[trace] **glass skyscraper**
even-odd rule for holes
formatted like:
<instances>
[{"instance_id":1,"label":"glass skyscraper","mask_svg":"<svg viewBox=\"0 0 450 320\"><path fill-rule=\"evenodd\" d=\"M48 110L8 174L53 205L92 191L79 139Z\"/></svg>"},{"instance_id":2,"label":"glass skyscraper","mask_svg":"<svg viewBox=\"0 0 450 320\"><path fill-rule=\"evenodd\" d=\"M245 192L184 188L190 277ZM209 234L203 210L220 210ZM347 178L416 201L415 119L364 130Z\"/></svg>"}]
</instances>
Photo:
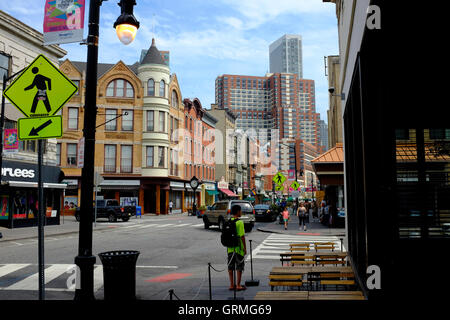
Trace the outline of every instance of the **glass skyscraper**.
<instances>
[{"instance_id":1,"label":"glass skyscraper","mask_svg":"<svg viewBox=\"0 0 450 320\"><path fill-rule=\"evenodd\" d=\"M270 73L292 73L297 74L299 78L303 78L302 51L302 39L300 35L285 35L269 45Z\"/></svg>"}]
</instances>

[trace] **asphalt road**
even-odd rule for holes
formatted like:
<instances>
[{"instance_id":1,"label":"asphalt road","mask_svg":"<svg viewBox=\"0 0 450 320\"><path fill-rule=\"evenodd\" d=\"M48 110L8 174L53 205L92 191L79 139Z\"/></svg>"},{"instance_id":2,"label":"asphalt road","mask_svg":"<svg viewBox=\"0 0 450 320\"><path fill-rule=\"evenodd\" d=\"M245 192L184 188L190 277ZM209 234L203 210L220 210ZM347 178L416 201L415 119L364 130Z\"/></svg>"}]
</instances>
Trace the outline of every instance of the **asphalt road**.
<instances>
[{"instance_id":1,"label":"asphalt road","mask_svg":"<svg viewBox=\"0 0 450 320\"><path fill-rule=\"evenodd\" d=\"M119 221L114 223L99 221L96 224L107 227L100 230L95 230L93 238L93 253L97 258L94 276L95 299L104 299L102 266L98 253L115 250L140 250L136 271L136 297L142 300L168 300L170 288L175 294L172 299L191 300L209 300L208 263L211 263L212 300L227 300L234 297L233 292L228 290L228 274L226 270L226 249L220 244L220 232L216 226L205 231L201 218L184 215L172 216L145 216L141 219L132 219L126 222ZM38 262L37 238L0 242L0 300L38 300L37 283ZM74 258L77 254L78 246L78 232L68 234L47 236L45 240L46 289L45 300L72 300L74 296ZM287 243L294 241L311 240L310 237L295 235L284 235L257 231L273 222L257 222L252 232L246 234L247 240L252 240L253 253L253 277L261 281L259 287L250 287L245 291L237 292L236 296L250 301L258 291L269 290L268 275L272 267L281 265L278 253L286 250ZM250 261L248 256L242 282L251 279ZM78 223L72 220L64 223ZM322 239L330 241L328 236ZM323 238L316 236L315 240Z\"/></svg>"}]
</instances>

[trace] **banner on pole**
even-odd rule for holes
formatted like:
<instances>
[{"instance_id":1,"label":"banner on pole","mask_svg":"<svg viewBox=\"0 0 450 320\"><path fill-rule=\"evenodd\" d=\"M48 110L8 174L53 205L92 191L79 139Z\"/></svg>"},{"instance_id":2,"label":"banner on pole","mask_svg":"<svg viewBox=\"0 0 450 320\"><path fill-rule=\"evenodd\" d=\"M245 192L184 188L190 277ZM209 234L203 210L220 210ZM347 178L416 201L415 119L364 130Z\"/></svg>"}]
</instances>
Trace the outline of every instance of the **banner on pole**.
<instances>
[{"instance_id":1,"label":"banner on pole","mask_svg":"<svg viewBox=\"0 0 450 320\"><path fill-rule=\"evenodd\" d=\"M44 24L43 22L44 45L79 42L83 41L84 14L85 10L85 0L46 0L45 5Z\"/></svg>"},{"instance_id":2,"label":"banner on pole","mask_svg":"<svg viewBox=\"0 0 450 320\"><path fill-rule=\"evenodd\" d=\"M17 128L13 128L15 129L4 129L4 144L3 142L4 148L4 152L18 152L19 144L18 136L18 132Z\"/></svg>"}]
</instances>

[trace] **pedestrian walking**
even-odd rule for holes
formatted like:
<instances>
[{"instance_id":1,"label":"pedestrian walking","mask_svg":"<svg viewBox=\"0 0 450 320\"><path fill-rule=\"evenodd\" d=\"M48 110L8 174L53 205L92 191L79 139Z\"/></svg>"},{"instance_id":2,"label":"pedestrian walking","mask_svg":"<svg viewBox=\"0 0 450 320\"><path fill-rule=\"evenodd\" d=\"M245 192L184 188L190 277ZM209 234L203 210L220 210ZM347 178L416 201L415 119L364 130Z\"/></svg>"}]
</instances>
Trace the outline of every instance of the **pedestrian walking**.
<instances>
[{"instance_id":1,"label":"pedestrian walking","mask_svg":"<svg viewBox=\"0 0 450 320\"><path fill-rule=\"evenodd\" d=\"M172 214L173 203L171 200L169 203L169 214Z\"/></svg>"},{"instance_id":2,"label":"pedestrian walking","mask_svg":"<svg viewBox=\"0 0 450 320\"><path fill-rule=\"evenodd\" d=\"M318 207L316 202L315 199L312 203L312 215L315 222L317 218L318 220Z\"/></svg>"},{"instance_id":3,"label":"pedestrian walking","mask_svg":"<svg viewBox=\"0 0 450 320\"><path fill-rule=\"evenodd\" d=\"M239 205L235 205L231 208L231 212L233 216L230 220L236 220L236 228L237 236L240 237L239 246L235 247L227 247L228 259L228 269L230 284L229 290L234 290L234 270L236 269L236 291L246 290L246 286L241 284L242 273L244 269L244 257L247 253L246 249L245 232L244 225L243 221L238 219L241 217L241 208Z\"/></svg>"},{"instance_id":4,"label":"pedestrian walking","mask_svg":"<svg viewBox=\"0 0 450 320\"><path fill-rule=\"evenodd\" d=\"M303 203L301 203L297 211L297 215L299 219L299 227L300 231L302 226L303 225L304 232L305 231L307 230L306 226L307 212L305 207Z\"/></svg>"},{"instance_id":5,"label":"pedestrian walking","mask_svg":"<svg viewBox=\"0 0 450 320\"><path fill-rule=\"evenodd\" d=\"M285 230L287 230L288 223L289 219L289 212L287 208L286 207L282 213L284 224Z\"/></svg>"}]
</instances>

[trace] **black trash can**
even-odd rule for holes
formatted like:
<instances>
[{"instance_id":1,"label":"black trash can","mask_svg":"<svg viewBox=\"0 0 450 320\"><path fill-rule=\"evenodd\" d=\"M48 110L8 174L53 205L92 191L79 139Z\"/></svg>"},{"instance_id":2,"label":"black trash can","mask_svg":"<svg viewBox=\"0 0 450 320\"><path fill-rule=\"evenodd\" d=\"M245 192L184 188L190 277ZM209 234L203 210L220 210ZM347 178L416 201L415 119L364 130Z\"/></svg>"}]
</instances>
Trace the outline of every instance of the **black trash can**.
<instances>
[{"instance_id":1,"label":"black trash can","mask_svg":"<svg viewBox=\"0 0 450 320\"><path fill-rule=\"evenodd\" d=\"M100 253L98 254L103 265L104 289L104 300L135 300L136 298L135 292L136 284L136 264L140 251L124 250L112 251Z\"/></svg>"}]
</instances>

